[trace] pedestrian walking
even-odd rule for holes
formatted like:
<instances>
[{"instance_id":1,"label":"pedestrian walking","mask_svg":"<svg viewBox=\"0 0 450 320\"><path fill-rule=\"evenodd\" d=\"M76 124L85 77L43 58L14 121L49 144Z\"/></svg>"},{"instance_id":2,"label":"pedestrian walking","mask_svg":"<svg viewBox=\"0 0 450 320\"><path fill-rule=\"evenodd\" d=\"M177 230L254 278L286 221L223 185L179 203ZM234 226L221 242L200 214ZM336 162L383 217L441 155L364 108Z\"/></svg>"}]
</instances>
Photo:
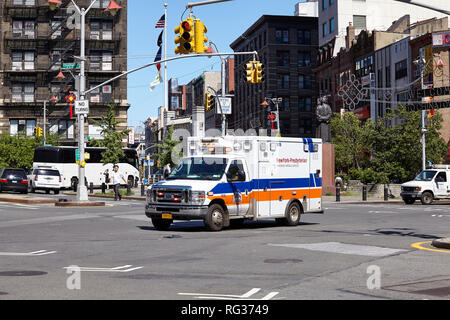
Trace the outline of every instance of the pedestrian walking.
<instances>
[{"instance_id":1,"label":"pedestrian walking","mask_svg":"<svg viewBox=\"0 0 450 320\"><path fill-rule=\"evenodd\" d=\"M122 199L122 198L119 191L121 179L125 184L127 183L123 175L119 171L119 167L118 165L114 165L112 174L111 175L111 182L114 187L114 191L115 195L114 198L116 202L119 199L120 202Z\"/></svg>"},{"instance_id":2,"label":"pedestrian walking","mask_svg":"<svg viewBox=\"0 0 450 320\"><path fill-rule=\"evenodd\" d=\"M105 183L107 187L108 190L109 188L110 179L109 174L109 169L106 169L104 173L103 173L105 177Z\"/></svg>"}]
</instances>

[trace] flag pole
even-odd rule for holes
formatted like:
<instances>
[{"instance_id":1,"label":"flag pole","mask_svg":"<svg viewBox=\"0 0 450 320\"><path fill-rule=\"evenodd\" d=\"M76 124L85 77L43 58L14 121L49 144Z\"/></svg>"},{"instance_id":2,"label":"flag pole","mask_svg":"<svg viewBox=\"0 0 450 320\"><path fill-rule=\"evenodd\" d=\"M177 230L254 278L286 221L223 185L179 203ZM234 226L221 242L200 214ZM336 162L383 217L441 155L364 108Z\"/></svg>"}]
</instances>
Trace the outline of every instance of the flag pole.
<instances>
[{"instance_id":1,"label":"flag pole","mask_svg":"<svg viewBox=\"0 0 450 320\"><path fill-rule=\"evenodd\" d=\"M164 108L168 109L168 89L167 70L167 62L165 62L164 65ZM164 60L167 60L167 11L167 3L164 4L165 10L164 30L164 39L165 37L164 44Z\"/></svg>"}]
</instances>

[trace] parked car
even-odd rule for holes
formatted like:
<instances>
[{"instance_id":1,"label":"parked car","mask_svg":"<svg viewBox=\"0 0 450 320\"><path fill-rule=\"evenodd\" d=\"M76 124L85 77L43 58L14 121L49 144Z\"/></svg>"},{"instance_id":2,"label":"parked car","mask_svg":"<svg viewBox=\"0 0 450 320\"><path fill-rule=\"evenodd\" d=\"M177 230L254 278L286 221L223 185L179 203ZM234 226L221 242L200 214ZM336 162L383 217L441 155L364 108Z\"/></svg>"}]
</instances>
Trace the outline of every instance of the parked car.
<instances>
[{"instance_id":1,"label":"parked car","mask_svg":"<svg viewBox=\"0 0 450 320\"><path fill-rule=\"evenodd\" d=\"M0 192L5 191L11 191L20 192L25 194L28 193L28 181L25 169L6 168L2 168L0 171Z\"/></svg>"},{"instance_id":2,"label":"parked car","mask_svg":"<svg viewBox=\"0 0 450 320\"><path fill-rule=\"evenodd\" d=\"M62 179L60 173L57 169L41 168L32 168L28 177L29 181L30 192L34 192L37 190L44 190L48 194L52 190L55 194L59 194L60 189L62 185Z\"/></svg>"}]
</instances>

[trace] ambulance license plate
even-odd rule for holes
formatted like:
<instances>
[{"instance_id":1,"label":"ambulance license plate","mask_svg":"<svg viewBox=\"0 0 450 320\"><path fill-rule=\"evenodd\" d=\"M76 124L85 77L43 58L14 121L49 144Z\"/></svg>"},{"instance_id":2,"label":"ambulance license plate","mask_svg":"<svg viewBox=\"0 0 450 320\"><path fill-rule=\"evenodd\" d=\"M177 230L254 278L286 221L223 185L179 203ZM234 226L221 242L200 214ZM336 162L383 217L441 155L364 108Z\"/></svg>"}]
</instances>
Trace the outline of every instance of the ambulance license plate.
<instances>
[{"instance_id":1,"label":"ambulance license plate","mask_svg":"<svg viewBox=\"0 0 450 320\"><path fill-rule=\"evenodd\" d=\"M172 217L173 219L172 214L168 213L163 213L162 215L162 219L172 219Z\"/></svg>"}]
</instances>

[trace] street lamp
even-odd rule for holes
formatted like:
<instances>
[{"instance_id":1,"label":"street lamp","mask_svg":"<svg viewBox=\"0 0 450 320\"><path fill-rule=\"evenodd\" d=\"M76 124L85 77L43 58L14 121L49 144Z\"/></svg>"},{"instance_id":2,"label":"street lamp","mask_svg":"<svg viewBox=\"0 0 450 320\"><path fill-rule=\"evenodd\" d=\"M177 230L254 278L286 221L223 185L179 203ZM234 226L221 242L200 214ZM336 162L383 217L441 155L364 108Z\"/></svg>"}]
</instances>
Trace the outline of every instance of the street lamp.
<instances>
[{"instance_id":1,"label":"street lamp","mask_svg":"<svg viewBox=\"0 0 450 320\"><path fill-rule=\"evenodd\" d=\"M80 46L80 71L79 78L80 82L79 91L79 101L85 101L86 83L85 66L86 58L85 54L86 30L86 15L98 0L92 0L88 8L87 9L83 8L80 9L74 0L71 1L81 18L80 29L81 27ZM79 131L78 136L78 146L80 157L80 164L84 163L85 157L84 145L85 143L84 138L85 114L78 114L78 127ZM83 166L79 165L79 169L77 197L78 201L88 201L88 193L87 188L84 182L85 178L85 170ZM121 7L115 1L111 0L109 5L105 11L109 11L114 16ZM48 0L49 4L55 2L54 0Z\"/></svg>"},{"instance_id":2,"label":"street lamp","mask_svg":"<svg viewBox=\"0 0 450 320\"><path fill-rule=\"evenodd\" d=\"M62 4L62 2L58 0L48 0L48 4L49 6L51 11L53 11Z\"/></svg>"},{"instance_id":3,"label":"street lamp","mask_svg":"<svg viewBox=\"0 0 450 320\"><path fill-rule=\"evenodd\" d=\"M219 56L221 60L221 96L225 98L226 84L225 75L226 63L226 59L221 56ZM216 95L218 103L220 108L220 112L222 113L222 135L225 136L226 134L226 116L223 112L222 107L220 101ZM214 53L214 48L213 50L212 45L214 46L217 52L219 52L219 51L215 43L211 41L209 41L209 46L206 52L209 53Z\"/></svg>"}]
</instances>

